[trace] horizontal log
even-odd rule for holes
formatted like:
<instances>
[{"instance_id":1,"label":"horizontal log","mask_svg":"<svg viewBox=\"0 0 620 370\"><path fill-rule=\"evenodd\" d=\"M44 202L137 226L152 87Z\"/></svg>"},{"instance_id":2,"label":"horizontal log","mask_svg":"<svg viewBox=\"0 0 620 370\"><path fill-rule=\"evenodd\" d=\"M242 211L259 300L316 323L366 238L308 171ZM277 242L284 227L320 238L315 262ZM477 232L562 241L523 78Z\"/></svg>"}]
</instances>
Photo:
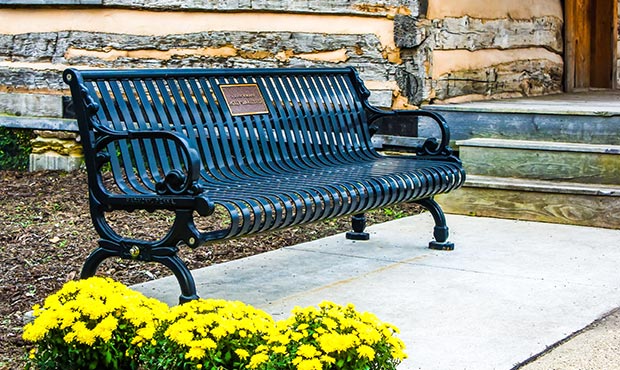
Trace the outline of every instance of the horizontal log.
<instances>
[{"instance_id":1,"label":"horizontal log","mask_svg":"<svg viewBox=\"0 0 620 370\"><path fill-rule=\"evenodd\" d=\"M92 56L109 54L115 51L120 55L133 52L139 58L139 51L147 59L150 51L154 56L157 51L169 52L168 59L175 55L171 51L181 51L177 56L183 56L209 48L214 49L226 47L233 48L240 53L265 52L272 56L283 50L289 50L296 54L338 50L345 46L352 57L369 59L384 62L383 48L377 36L373 34L343 35L328 35L321 33L283 32L223 32L204 32L184 34L172 34L164 37L156 36L74 31L68 32L63 31L8 35L0 35L0 56L15 61L39 61L46 60L61 64L75 55L72 50L93 51ZM152 59L162 59L156 56Z\"/></svg>"},{"instance_id":2,"label":"horizontal log","mask_svg":"<svg viewBox=\"0 0 620 370\"><path fill-rule=\"evenodd\" d=\"M137 0L106 0L104 5L112 7L124 7L133 8L166 10L170 9L214 11L233 11L246 10L309 13L361 14L383 16L399 14L411 15L415 16L419 15L419 1L388 0L384 1L352 0L344 2L339 0L291 0L287 1L273 0L234 0L230 1L208 0Z\"/></svg>"},{"instance_id":3,"label":"horizontal log","mask_svg":"<svg viewBox=\"0 0 620 370\"><path fill-rule=\"evenodd\" d=\"M472 18L467 16L459 18L445 18L433 21L433 34L436 50L463 49L469 50L494 49L510 49L530 47L542 47L560 54L563 50L563 18L548 16L523 20L507 19L497 19L493 20Z\"/></svg>"},{"instance_id":4,"label":"horizontal log","mask_svg":"<svg viewBox=\"0 0 620 370\"><path fill-rule=\"evenodd\" d=\"M556 180L567 182L594 184L613 184L620 185L620 146L549 142L487 139L475 139L456 142L459 147L460 157L463 162L468 175L478 175L543 180Z\"/></svg>"},{"instance_id":5,"label":"horizontal log","mask_svg":"<svg viewBox=\"0 0 620 370\"><path fill-rule=\"evenodd\" d=\"M562 91L563 64L554 61L541 59L533 60L519 60L481 67L473 70L466 69L454 71L438 77L435 83L435 96L438 101L445 101L452 98L467 95L479 95L488 98L495 96L528 96L558 93Z\"/></svg>"},{"instance_id":6,"label":"horizontal log","mask_svg":"<svg viewBox=\"0 0 620 370\"><path fill-rule=\"evenodd\" d=\"M511 113L506 111L494 112L489 110L479 111L470 111L455 109L447 109L451 106L427 105L426 109L435 111L443 115L446 121L450 123L451 139L456 140L462 140L474 138L498 138L520 140L534 140L557 141L580 143L620 145L620 127L617 117L595 116L563 114ZM456 105L452 108L462 107L460 105Z\"/></svg>"}]
</instances>

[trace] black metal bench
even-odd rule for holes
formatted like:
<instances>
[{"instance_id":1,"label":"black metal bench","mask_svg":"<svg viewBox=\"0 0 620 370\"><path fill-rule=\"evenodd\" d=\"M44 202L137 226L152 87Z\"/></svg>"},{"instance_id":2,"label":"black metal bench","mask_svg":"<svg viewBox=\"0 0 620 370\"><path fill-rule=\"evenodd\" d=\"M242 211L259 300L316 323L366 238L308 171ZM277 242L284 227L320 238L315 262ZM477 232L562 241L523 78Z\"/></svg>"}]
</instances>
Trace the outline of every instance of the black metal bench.
<instances>
[{"instance_id":1,"label":"black metal bench","mask_svg":"<svg viewBox=\"0 0 620 370\"><path fill-rule=\"evenodd\" d=\"M81 274L82 278L94 275L100 263L110 256L162 263L172 270L181 286L181 302L197 298L194 280L189 270L177 254L179 244L183 243L193 248L206 243L352 214L352 231L346 235L351 239L367 239L364 212L402 202L416 202L431 211L436 225L430 247L436 249L452 249L443 212L432 196L460 187L465 179L464 170L450 148L448 127L438 114L422 110L406 111L385 111L370 106L367 101L370 94L352 68L336 69L287 69L219 70L199 69L157 70L65 70L63 79L70 85L88 172L90 208L94 225L101 238L99 245L86 260ZM371 138L377 125L387 119L426 116L436 124L441 137L423 140L414 155L390 156L380 154L372 147ZM105 214L117 210L138 210L172 210L176 216L166 236L155 242L125 238L116 233L106 220ZM209 216L220 206L230 217L228 227L221 230L199 231L194 222L194 215ZM113 186L104 180L104 172L113 178Z\"/></svg>"}]
</instances>

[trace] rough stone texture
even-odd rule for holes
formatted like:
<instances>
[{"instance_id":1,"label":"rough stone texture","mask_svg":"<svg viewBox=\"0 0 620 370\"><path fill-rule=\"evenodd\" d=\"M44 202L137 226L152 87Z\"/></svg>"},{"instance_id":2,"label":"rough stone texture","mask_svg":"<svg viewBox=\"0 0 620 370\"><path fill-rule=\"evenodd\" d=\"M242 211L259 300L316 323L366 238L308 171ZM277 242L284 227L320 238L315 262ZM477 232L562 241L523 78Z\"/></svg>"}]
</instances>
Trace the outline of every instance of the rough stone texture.
<instances>
[{"instance_id":1,"label":"rough stone texture","mask_svg":"<svg viewBox=\"0 0 620 370\"><path fill-rule=\"evenodd\" d=\"M560 91L562 80L562 66L554 62L533 60L527 62L519 60L472 70L465 69L453 71L449 75L431 76L430 71L439 64L429 56L432 50L510 50L534 47L543 48L558 55L563 53L563 39L562 34L563 20L553 16L545 16L529 19L478 19L467 16L456 18L450 17L428 20L404 16L395 16L395 44L401 48L402 65L397 69L397 81L402 92L414 104L427 101L452 99L461 96L463 101L507 96L538 95Z\"/></svg>"},{"instance_id":2,"label":"rough stone texture","mask_svg":"<svg viewBox=\"0 0 620 370\"><path fill-rule=\"evenodd\" d=\"M59 131L39 130L34 130L36 135L42 138L53 139L66 140L75 141L79 141L79 135L74 132ZM68 153L73 153L72 151ZM65 146L65 144L62 145Z\"/></svg>"},{"instance_id":3,"label":"rough stone texture","mask_svg":"<svg viewBox=\"0 0 620 370\"><path fill-rule=\"evenodd\" d=\"M519 59L471 69L465 68L432 78L426 76L425 91L421 99L427 101L439 101L454 100L461 101L507 97L538 95L561 92L563 66L555 61L532 58L528 61ZM434 50L513 50L532 47L543 48L561 56L563 49L562 20L552 16L521 20L507 19L477 19L465 16L460 18L445 18L433 20L429 30L431 42L429 47ZM436 60L431 63L433 70L442 69Z\"/></svg>"},{"instance_id":4,"label":"rough stone texture","mask_svg":"<svg viewBox=\"0 0 620 370\"><path fill-rule=\"evenodd\" d=\"M44 154L31 154L29 160L29 171L33 171L54 170L71 171L79 169L83 161L83 157L79 156L72 156L60 155L52 153L48 153Z\"/></svg>"},{"instance_id":5,"label":"rough stone texture","mask_svg":"<svg viewBox=\"0 0 620 370\"><path fill-rule=\"evenodd\" d=\"M0 66L0 91L9 91L7 92L30 90L36 90L43 93L63 91L68 91L68 86L66 86L62 80L62 70L58 69L32 69L25 67L12 67Z\"/></svg>"},{"instance_id":6,"label":"rough stone texture","mask_svg":"<svg viewBox=\"0 0 620 370\"><path fill-rule=\"evenodd\" d=\"M174 9L193 10L226 11L252 10L286 12L311 13L363 14L384 15L407 14L416 16L420 14L420 0L393 0L379 1L357 0L344 1L340 0L291 0L287 1L273 0L234 0L230 1L218 0L140 0L136 1L128 0L104 0L104 6L111 6L150 9Z\"/></svg>"},{"instance_id":7,"label":"rough stone texture","mask_svg":"<svg viewBox=\"0 0 620 370\"><path fill-rule=\"evenodd\" d=\"M0 114L5 114L17 116L46 117L58 117L62 116L62 99L60 95L29 94L9 93L0 93Z\"/></svg>"},{"instance_id":8,"label":"rough stone texture","mask_svg":"<svg viewBox=\"0 0 620 370\"><path fill-rule=\"evenodd\" d=\"M360 61L365 60L378 63L386 63L385 59L382 54L382 47L377 37L371 34L349 35L326 35L318 33L295 33L285 32L277 33L255 32L208 32L161 37L109 34L97 34L81 32L72 32L61 37L55 55L49 55L54 63L80 64L85 62L92 63L96 66L111 67L123 57L113 60L106 60L96 57L81 61L77 58L67 60L66 55L70 49L79 49L96 52L103 52L112 50L129 51L144 51L147 57L138 59L161 59L158 57L148 58L148 52L161 51L169 51L175 49L187 50L187 54L172 55L172 59L187 59L203 57L197 51L204 48L217 48L228 47L237 52L233 55L248 59L264 59L275 63L282 62L275 59L276 55L283 51L289 51L295 54L324 52L346 48L349 57ZM253 58L252 53L264 53ZM196 50L196 55L191 55L192 50ZM183 63L192 63L190 60Z\"/></svg>"},{"instance_id":9,"label":"rough stone texture","mask_svg":"<svg viewBox=\"0 0 620 370\"><path fill-rule=\"evenodd\" d=\"M428 36L434 32L431 21L423 19L415 19L408 17L395 17L395 39L397 46L401 48L401 54L402 64L396 69L396 80L400 89L400 94L408 99L408 103L416 105L428 100L432 92L432 80L429 78L432 64L433 38Z\"/></svg>"},{"instance_id":10,"label":"rough stone texture","mask_svg":"<svg viewBox=\"0 0 620 370\"><path fill-rule=\"evenodd\" d=\"M79 137L77 133L53 131L43 131L35 130L37 137L32 140L32 152L29 159L29 171L52 170L57 170L70 171L78 169L81 165L83 161L83 157L81 145L79 142Z\"/></svg>"},{"instance_id":11,"label":"rough stone texture","mask_svg":"<svg viewBox=\"0 0 620 370\"><path fill-rule=\"evenodd\" d=\"M394 37L396 46L400 48L415 48L420 46L425 41L428 36L429 31L428 22L415 18L407 16L397 15L394 20Z\"/></svg>"},{"instance_id":12,"label":"rough stone texture","mask_svg":"<svg viewBox=\"0 0 620 370\"><path fill-rule=\"evenodd\" d=\"M55 33L34 33L26 36L33 44L47 46L31 50L30 56L22 52L21 43L8 43L7 38L18 38L24 35L0 37L0 42L11 46L0 51L2 57L15 63L38 61L50 62L60 66L84 66L102 68L122 68L133 67L156 68L204 67L225 68L257 68L299 66L341 66L340 60L314 60L313 56L319 58L321 54L344 49L346 64L357 67L363 79L377 81L393 80L397 67L384 58L382 45L375 34L346 35L326 35L318 33L295 33L287 32L277 33L255 32L208 32L160 37L80 32L59 32ZM0 76L4 89L42 89L55 90L66 89L59 70L33 70L26 68L0 68ZM209 55L199 53L206 48L226 48L228 55Z\"/></svg>"},{"instance_id":13,"label":"rough stone texture","mask_svg":"<svg viewBox=\"0 0 620 370\"><path fill-rule=\"evenodd\" d=\"M48 56L54 53L57 41L59 35L54 33L38 34L35 33L31 34L12 35L11 46L6 50L10 50L11 54L11 58L34 62L48 59Z\"/></svg>"},{"instance_id":14,"label":"rough stone texture","mask_svg":"<svg viewBox=\"0 0 620 370\"><path fill-rule=\"evenodd\" d=\"M73 133L45 133L44 135L40 135L32 140L32 153L35 154L55 153L61 155L71 155L78 156L82 154L81 144L76 139L77 135Z\"/></svg>"},{"instance_id":15,"label":"rough stone texture","mask_svg":"<svg viewBox=\"0 0 620 370\"><path fill-rule=\"evenodd\" d=\"M489 48L506 49L528 47L533 46L546 48L560 54L563 50L563 36L562 31L563 21L555 17L548 16L526 20L498 19L491 20L467 17L457 18L446 18L433 21L435 44L435 49L459 49L476 50Z\"/></svg>"},{"instance_id":16,"label":"rough stone texture","mask_svg":"<svg viewBox=\"0 0 620 370\"><path fill-rule=\"evenodd\" d=\"M402 53L403 63L401 67L397 71L396 80L403 95L407 97L410 104L418 105L424 101L426 101L431 94L432 86L432 80L428 78L428 68L431 62L430 54L431 50L427 45L414 50L407 50Z\"/></svg>"},{"instance_id":17,"label":"rough stone texture","mask_svg":"<svg viewBox=\"0 0 620 370\"><path fill-rule=\"evenodd\" d=\"M466 95L474 95L479 98L489 98L494 95L517 96L541 95L561 92L561 79L563 71L563 65L547 60L519 60L509 63L503 63L474 70L457 71L438 77L435 83L435 97L438 101Z\"/></svg>"}]
</instances>

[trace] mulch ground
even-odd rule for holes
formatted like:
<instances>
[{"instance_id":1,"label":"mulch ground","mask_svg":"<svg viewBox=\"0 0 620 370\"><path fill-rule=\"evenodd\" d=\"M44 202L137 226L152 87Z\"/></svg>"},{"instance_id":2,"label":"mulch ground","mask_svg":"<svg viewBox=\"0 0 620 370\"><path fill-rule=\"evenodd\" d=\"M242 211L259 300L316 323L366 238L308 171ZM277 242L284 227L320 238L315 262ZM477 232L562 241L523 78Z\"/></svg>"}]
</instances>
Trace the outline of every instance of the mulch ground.
<instances>
[{"instance_id":1,"label":"mulch ground","mask_svg":"<svg viewBox=\"0 0 620 370\"><path fill-rule=\"evenodd\" d=\"M84 259L96 245L98 237L92 226L88 208L86 174L80 171L70 172L37 172L33 173L0 171L0 369L21 369L28 346L21 338L24 314L48 295L56 291L67 281L77 279ZM195 249L183 248L180 255L191 269L232 260L307 241L349 230L350 223L347 217L267 234L224 242ZM164 212L147 213L135 212L131 213L115 213L111 218L121 232L132 237L151 237L162 233L170 223L171 214ZM108 276L129 285L167 276L170 272L158 264L139 263L117 259L105 261L98 271L99 275ZM414 205L403 205L388 209L371 212L368 216L370 224L418 213L420 209ZM199 226L207 228L216 221L207 220Z\"/></svg>"}]
</instances>

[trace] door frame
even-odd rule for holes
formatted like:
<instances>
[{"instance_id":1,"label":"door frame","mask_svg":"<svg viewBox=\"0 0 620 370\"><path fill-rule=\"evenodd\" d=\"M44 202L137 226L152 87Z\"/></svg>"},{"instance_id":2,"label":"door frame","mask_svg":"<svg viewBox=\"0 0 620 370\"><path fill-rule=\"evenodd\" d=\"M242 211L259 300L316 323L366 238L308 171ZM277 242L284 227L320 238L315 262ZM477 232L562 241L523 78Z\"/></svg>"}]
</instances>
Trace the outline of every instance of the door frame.
<instances>
[{"instance_id":1,"label":"door frame","mask_svg":"<svg viewBox=\"0 0 620 370\"><path fill-rule=\"evenodd\" d=\"M614 89L618 88L617 74L618 12L618 0L563 0L564 6L564 88L566 92L585 90L592 88Z\"/></svg>"}]
</instances>

